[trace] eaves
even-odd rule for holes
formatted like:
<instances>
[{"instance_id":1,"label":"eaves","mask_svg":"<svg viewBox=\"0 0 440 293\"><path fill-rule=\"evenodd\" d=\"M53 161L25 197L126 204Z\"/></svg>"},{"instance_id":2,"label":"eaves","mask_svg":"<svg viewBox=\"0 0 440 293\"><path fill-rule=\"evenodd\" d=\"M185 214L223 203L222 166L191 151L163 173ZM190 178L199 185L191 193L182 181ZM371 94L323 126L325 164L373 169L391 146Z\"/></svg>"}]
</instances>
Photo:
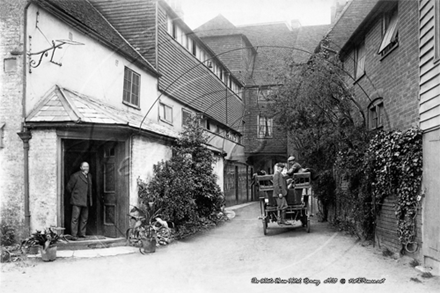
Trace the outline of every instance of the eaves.
<instances>
[{"instance_id":1,"label":"eaves","mask_svg":"<svg viewBox=\"0 0 440 293\"><path fill-rule=\"evenodd\" d=\"M56 6L49 2L32 1L30 2L42 8L55 17L102 44L117 53L124 57L128 60L134 63L144 70L147 71L156 77L161 77L160 73L151 65L132 47L133 55L128 53L119 46L111 42L100 35L97 31L81 22L77 19L70 15L65 13L58 8ZM124 41L126 46L132 46L126 41L121 36L121 41ZM119 33L113 28L115 31L115 33ZM138 55L135 59L134 55Z\"/></svg>"}]
</instances>

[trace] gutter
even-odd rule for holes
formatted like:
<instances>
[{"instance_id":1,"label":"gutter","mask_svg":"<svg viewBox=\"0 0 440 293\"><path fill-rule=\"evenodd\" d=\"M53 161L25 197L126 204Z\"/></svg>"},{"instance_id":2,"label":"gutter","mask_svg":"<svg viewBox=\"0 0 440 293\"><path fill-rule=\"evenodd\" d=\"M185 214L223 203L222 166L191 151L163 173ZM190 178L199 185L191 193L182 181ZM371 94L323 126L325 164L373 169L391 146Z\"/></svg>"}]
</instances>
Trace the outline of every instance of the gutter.
<instances>
[{"instance_id":1,"label":"gutter","mask_svg":"<svg viewBox=\"0 0 440 293\"><path fill-rule=\"evenodd\" d=\"M26 61L27 57L27 16L27 12L31 2L28 2L24 9L24 18L23 51L23 81L22 114L22 127L21 131L16 134L22 139L24 152L23 151L24 159L24 201L25 231L25 235L30 235L30 220L31 216L30 211L29 181L29 141L32 137L31 133L27 128L25 124L26 114L26 105L27 73Z\"/></svg>"}]
</instances>

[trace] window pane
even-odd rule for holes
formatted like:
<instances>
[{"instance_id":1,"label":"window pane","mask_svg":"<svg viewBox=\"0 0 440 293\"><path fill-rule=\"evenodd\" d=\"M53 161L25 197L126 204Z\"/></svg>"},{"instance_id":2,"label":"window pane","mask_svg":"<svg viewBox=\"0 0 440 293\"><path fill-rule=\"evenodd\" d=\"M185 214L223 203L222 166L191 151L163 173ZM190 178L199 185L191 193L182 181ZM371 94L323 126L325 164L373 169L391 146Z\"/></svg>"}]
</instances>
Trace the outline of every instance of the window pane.
<instances>
[{"instance_id":1,"label":"window pane","mask_svg":"<svg viewBox=\"0 0 440 293\"><path fill-rule=\"evenodd\" d=\"M188 124L188 120L191 116L191 113L187 111L183 110L182 111L182 125L186 125Z\"/></svg>"},{"instance_id":2,"label":"window pane","mask_svg":"<svg viewBox=\"0 0 440 293\"><path fill-rule=\"evenodd\" d=\"M170 122L172 122L172 108L167 106L165 106L165 119Z\"/></svg>"},{"instance_id":3,"label":"window pane","mask_svg":"<svg viewBox=\"0 0 440 293\"><path fill-rule=\"evenodd\" d=\"M125 101L134 105L139 106L140 86L140 75L129 69L129 68L125 67L124 72L123 98L123 101Z\"/></svg>"}]
</instances>

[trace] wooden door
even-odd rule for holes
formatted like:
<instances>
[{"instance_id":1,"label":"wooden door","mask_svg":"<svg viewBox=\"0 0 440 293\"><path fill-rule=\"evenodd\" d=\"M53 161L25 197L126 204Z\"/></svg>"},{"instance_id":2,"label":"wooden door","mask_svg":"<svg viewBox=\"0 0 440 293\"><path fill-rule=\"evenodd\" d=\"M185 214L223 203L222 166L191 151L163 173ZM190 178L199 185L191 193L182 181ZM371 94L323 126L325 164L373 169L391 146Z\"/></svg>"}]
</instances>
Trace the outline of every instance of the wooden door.
<instances>
[{"instance_id":1,"label":"wooden door","mask_svg":"<svg viewBox=\"0 0 440 293\"><path fill-rule=\"evenodd\" d=\"M120 172L120 168L126 160L125 159L125 144L122 142L107 142L102 148L102 203L102 210L103 232L104 236L109 237L123 237L127 228L128 218L128 193L127 189L128 183L128 175L124 172Z\"/></svg>"}]
</instances>

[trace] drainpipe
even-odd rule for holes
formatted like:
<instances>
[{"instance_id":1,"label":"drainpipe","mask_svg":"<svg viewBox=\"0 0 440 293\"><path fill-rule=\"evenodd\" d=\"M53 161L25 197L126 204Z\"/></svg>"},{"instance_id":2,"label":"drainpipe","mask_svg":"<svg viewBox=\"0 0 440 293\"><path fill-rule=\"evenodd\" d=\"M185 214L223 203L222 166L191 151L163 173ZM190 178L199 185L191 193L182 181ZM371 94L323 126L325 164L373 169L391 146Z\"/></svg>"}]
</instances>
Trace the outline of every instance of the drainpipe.
<instances>
[{"instance_id":1,"label":"drainpipe","mask_svg":"<svg viewBox=\"0 0 440 293\"><path fill-rule=\"evenodd\" d=\"M23 131L18 133L17 133L22 140L23 140L24 158L24 198L25 220L25 235L29 235L30 233L30 208L29 201L30 203L29 196L29 141L32 137L31 133L27 129Z\"/></svg>"},{"instance_id":2,"label":"drainpipe","mask_svg":"<svg viewBox=\"0 0 440 293\"><path fill-rule=\"evenodd\" d=\"M17 133L23 142L24 156L24 195L25 231L25 235L30 235L30 207L29 184L29 141L32 137L31 133L26 127L25 123L26 113L26 105L27 73L27 53L26 55L28 45L27 40L27 12L31 2L29 1L24 8L23 47L23 83L22 110L22 127L21 132Z\"/></svg>"}]
</instances>

